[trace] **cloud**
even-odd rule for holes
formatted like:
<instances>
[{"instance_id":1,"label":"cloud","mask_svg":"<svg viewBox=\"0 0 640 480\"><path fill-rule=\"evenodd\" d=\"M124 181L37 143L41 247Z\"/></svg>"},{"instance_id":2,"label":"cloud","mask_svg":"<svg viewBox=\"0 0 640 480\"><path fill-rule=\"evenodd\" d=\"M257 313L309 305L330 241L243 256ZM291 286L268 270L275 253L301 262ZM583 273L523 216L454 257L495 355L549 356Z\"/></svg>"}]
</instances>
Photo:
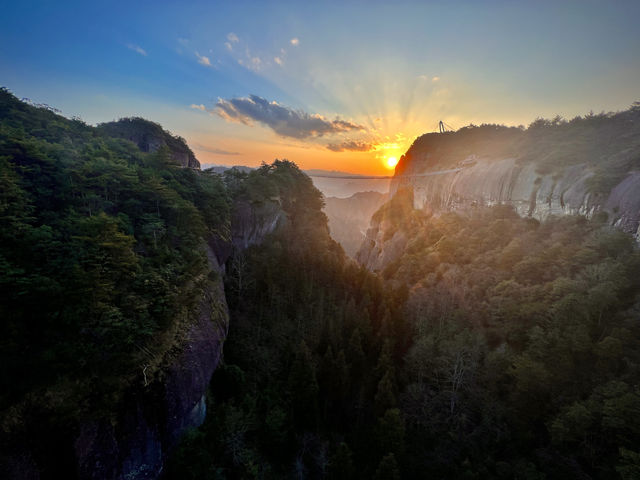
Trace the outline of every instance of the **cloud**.
<instances>
[{"instance_id":1,"label":"cloud","mask_svg":"<svg viewBox=\"0 0 640 480\"><path fill-rule=\"evenodd\" d=\"M435 76L431 77L428 75L420 75L417 77L421 80L425 81L430 80L434 83L438 82L440 79L440 77L439 76Z\"/></svg>"},{"instance_id":2,"label":"cloud","mask_svg":"<svg viewBox=\"0 0 640 480\"><path fill-rule=\"evenodd\" d=\"M355 140L346 140L337 144L329 144L325 147L328 149L335 152L350 151L356 151L365 152L370 151L374 149L374 145L369 143Z\"/></svg>"},{"instance_id":3,"label":"cloud","mask_svg":"<svg viewBox=\"0 0 640 480\"><path fill-rule=\"evenodd\" d=\"M137 45L132 44L128 44L127 47L128 48L133 51L141 55L146 56L147 56L147 52L144 49Z\"/></svg>"},{"instance_id":4,"label":"cloud","mask_svg":"<svg viewBox=\"0 0 640 480\"><path fill-rule=\"evenodd\" d=\"M247 98L219 99L216 105L216 113L227 121L241 123L247 125L252 125L254 121L267 126L281 136L299 139L320 137L331 134L356 130L366 130L364 126L340 119L329 120L317 114L310 114L300 110L295 110L255 95L251 95Z\"/></svg>"},{"instance_id":5,"label":"cloud","mask_svg":"<svg viewBox=\"0 0 640 480\"><path fill-rule=\"evenodd\" d=\"M291 45L296 46L298 46L300 42L298 38L296 37L295 37L290 40Z\"/></svg>"},{"instance_id":6,"label":"cloud","mask_svg":"<svg viewBox=\"0 0 640 480\"><path fill-rule=\"evenodd\" d=\"M274 62L279 65L282 66L283 64L283 60L279 57L275 56L277 57L274 57Z\"/></svg>"},{"instance_id":7,"label":"cloud","mask_svg":"<svg viewBox=\"0 0 640 480\"><path fill-rule=\"evenodd\" d=\"M198 63L200 63L200 64L208 67L212 67L211 61L210 61L209 57L201 55L197 52L195 52L195 54L198 59Z\"/></svg>"},{"instance_id":8,"label":"cloud","mask_svg":"<svg viewBox=\"0 0 640 480\"><path fill-rule=\"evenodd\" d=\"M188 39L179 37L181 38L176 39L181 46L186 47L188 45L189 41Z\"/></svg>"},{"instance_id":9,"label":"cloud","mask_svg":"<svg viewBox=\"0 0 640 480\"><path fill-rule=\"evenodd\" d=\"M203 145L197 144L193 147L198 150L214 154L219 155L233 156L240 155L240 152L230 151L225 150L217 148L205 146Z\"/></svg>"},{"instance_id":10,"label":"cloud","mask_svg":"<svg viewBox=\"0 0 640 480\"><path fill-rule=\"evenodd\" d=\"M235 33L231 32L229 34L228 32L227 37L226 37L228 41L224 43L224 44L228 51L233 51L233 44L237 43L239 42L239 38Z\"/></svg>"},{"instance_id":11,"label":"cloud","mask_svg":"<svg viewBox=\"0 0 640 480\"><path fill-rule=\"evenodd\" d=\"M199 110L203 111L207 111L206 107L202 104L192 104L191 103L190 108Z\"/></svg>"}]
</instances>

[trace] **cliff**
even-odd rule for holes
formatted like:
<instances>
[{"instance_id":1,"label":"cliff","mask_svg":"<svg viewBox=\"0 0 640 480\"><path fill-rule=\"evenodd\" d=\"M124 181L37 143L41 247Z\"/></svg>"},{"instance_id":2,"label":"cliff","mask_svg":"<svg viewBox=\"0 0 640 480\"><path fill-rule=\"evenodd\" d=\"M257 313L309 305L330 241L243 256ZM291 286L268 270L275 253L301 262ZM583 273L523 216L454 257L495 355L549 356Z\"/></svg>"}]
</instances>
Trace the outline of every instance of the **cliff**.
<instances>
[{"instance_id":1,"label":"cliff","mask_svg":"<svg viewBox=\"0 0 640 480\"><path fill-rule=\"evenodd\" d=\"M76 470L79 479L112 479L116 480L155 479L161 475L167 458L185 432L202 424L206 415L205 397L212 375L219 363L229 324L229 312L223 284L224 264L234 250L242 250L251 245L259 244L271 233L286 222L286 216L277 203L252 204L241 198L234 208L231 225L231 242L215 235L210 238L206 250L210 272L196 310L184 320L178 319L164 338L165 352L160 358L142 367L131 386L125 392L115 411L86 415L66 431L54 432L62 444L53 451L61 452L65 459L55 466L48 456L32 450L28 441L15 443L0 462L0 469L7 478L45 478L58 475L68 475L70 469Z\"/></svg>"},{"instance_id":2,"label":"cliff","mask_svg":"<svg viewBox=\"0 0 640 480\"><path fill-rule=\"evenodd\" d=\"M98 130L104 134L112 137L125 139L133 142L144 152L154 152L165 146L169 150L172 160L179 165L190 168L200 169L200 163L196 158L193 152L183 138L176 136L165 130L157 123L138 117L124 118L117 121L104 123L97 126Z\"/></svg>"},{"instance_id":3,"label":"cliff","mask_svg":"<svg viewBox=\"0 0 640 480\"><path fill-rule=\"evenodd\" d=\"M489 125L466 127L455 132L427 134L418 138L399 162L391 186L391 196L405 189L411 189L413 208L429 215L455 210L462 211L476 207L503 204L512 205L521 216L542 220L552 215L583 215L590 218L597 214L611 225L640 238L640 105L636 104L624 112L578 117L568 122L558 118L551 120L536 120L527 129ZM403 243L401 231L390 232L382 217L372 223L357 259L374 270L382 268L398 255Z\"/></svg>"},{"instance_id":4,"label":"cliff","mask_svg":"<svg viewBox=\"0 0 640 480\"><path fill-rule=\"evenodd\" d=\"M50 110L19 101L5 89L0 89L0 308L2 345L0 352L0 478L148 479L160 476L168 456L186 430L202 424L206 413L205 393L220 359L230 319L223 284L224 264L234 250L256 245L287 220L275 188L275 195L260 193L260 186L269 191L274 178L260 177L257 185L243 185L251 179L238 177L232 189L221 176L195 168L185 143L152 123L136 119L97 128L63 117ZM145 152L164 146L187 157L180 169ZM140 136L135 127L129 136L125 127L140 125L160 128L159 136ZM120 138L148 143L137 146Z\"/></svg>"},{"instance_id":5,"label":"cliff","mask_svg":"<svg viewBox=\"0 0 640 480\"><path fill-rule=\"evenodd\" d=\"M229 315L220 275L214 276L214 280L207 282L195 316L177 329L171 346L153 375L139 377L139 384L129 390L116 415L88 420L82 423L74 443L78 476L82 479L153 479L159 476L168 455L186 430L197 427L203 423L206 413L205 395L211 377L221 358L223 344L227 334ZM209 247L207 253L212 271L221 272L214 253Z\"/></svg>"}]
</instances>

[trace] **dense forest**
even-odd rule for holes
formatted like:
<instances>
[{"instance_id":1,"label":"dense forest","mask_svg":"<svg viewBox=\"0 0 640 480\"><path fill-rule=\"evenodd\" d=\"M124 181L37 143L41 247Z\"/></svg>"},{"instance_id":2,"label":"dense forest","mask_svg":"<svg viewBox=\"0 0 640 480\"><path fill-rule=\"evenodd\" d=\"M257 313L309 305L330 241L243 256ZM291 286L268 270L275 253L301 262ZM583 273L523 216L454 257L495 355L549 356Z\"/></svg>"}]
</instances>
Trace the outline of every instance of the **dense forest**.
<instances>
[{"instance_id":1,"label":"dense forest","mask_svg":"<svg viewBox=\"0 0 640 480\"><path fill-rule=\"evenodd\" d=\"M1 338L0 411L2 456L19 445L31 445L38 460L52 464L69 479L80 476L69 454L78 418L110 415L128 388L162 378L162 358L174 354L176 333L185 327L206 287L222 279L230 318L223 359L210 382L205 423L187 433L168 457L162 476L179 479L265 478L394 479L406 478L627 479L640 478L640 303L640 253L633 238L606 225L604 217L551 217L543 222L520 216L503 204L431 216L413 209L412 191L402 189L373 216L384 220L389 238L400 229L409 240L401 256L376 275L353 262L330 236L321 194L295 164L284 160L247 172L232 170L220 175L178 163L175 156L191 152L183 141L138 118L96 128L18 100L4 89L0 93L0 298ZM250 206L277 205L286 220L248 249L231 245L235 208L241 202ZM127 124L165 138L156 148L142 148L127 131ZM211 269L206 253L213 240L229 247L220 270ZM566 128L549 122L539 128Z\"/></svg>"},{"instance_id":2,"label":"dense forest","mask_svg":"<svg viewBox=\"0 0 640 480\"><path fill-rule=\"evenodd\" d=\"M347 259L340 246L330 238L320 192L313 187L311 180L292 165L278 162L246 175L254 182L267 176L278 175L283 168L296 172L286 191L284 207L290 222L261 245L237 253L229 262L225 285L231 313L230 333L224 347L225 363L215 374L211 385L210 408L205 425L186 439L170 466L170 478L321 478L327 476L331 478L386 478L387 470L399 475L398 456L403 441L404 421L397 407L396 367L409 339L401 309L405 296L404 289L388 290L377 277Z\"/></svg>"},{"instance_id":3,"label":"dense forest","mask_svg":"<svg viewBox=\"0 0 640 480\"><path fill-rule=\"evenodd\" d=\"M353 266L317 243L327 233L322 221L302 234L295 222L263 245L235 258L227 279L233 322L225 350L225 366L213 375L208 422L185 441L170 468L172 478L522 478L636 478L640 472L640 419L638 302L640 257L632 237L606 226L600 217L588 222L584 217L551 218L543 223L516 215L510 207L479 208L473 214L430 217L412 209L411 192L400 192L376 214L388 218L392 229L403 229L411 238L403 257L386 267L381 279Z\"/></svg>"},{"instance_id":4,"label":"dense forest","mask_svg":"<svg viewBox=\"0 0 640 480\"><path fill-rule=\"evenodd\" d=\"M202 239L210 235L229 236L229 199L220 176L177 166L167 146L152 153L144 153L132 142L109 136L99 129L57 115L51 108L23 103L4 89L0 93L0 343L0 416L3 427L2 452L20 440L33 445L51 462L64 463L60 450L68 440L59 436L72 435L78 418L112 413L126 388L145 374L152 379L165 353L172 348L175 331L183 326L206 285L209 271Z\"/></svg>"}]
</instances>

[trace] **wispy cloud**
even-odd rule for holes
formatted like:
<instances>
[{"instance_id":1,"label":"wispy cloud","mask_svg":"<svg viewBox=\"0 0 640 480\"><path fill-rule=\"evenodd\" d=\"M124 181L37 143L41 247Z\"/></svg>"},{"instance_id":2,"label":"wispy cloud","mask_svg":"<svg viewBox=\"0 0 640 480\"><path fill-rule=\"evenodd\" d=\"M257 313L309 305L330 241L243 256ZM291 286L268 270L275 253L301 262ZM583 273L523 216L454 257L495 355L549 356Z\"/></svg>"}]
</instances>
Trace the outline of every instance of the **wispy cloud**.
<instances>
[{"instance_id":1,"label":"wispy cloud","mask_svg":"<svg viewBox=\"0 0 640 480\"><path fill-rule=\"evenodd\" d=\"M290 40L290 44L294 46L298 46L300 42L300 40L296 37L295 37Z\"/></svg>"},{"instance_id":2,"label":"wispy cloud","mask_svg":"<svg viewBox=\"0 0 640 480\"><path fill-rule=\"evenodd\" d=\"M418 77L420 80L427 81L429 80L434 83L438 82L440 79L440 77L438 76L420 75Z\"/></svg>"},{"instance_id":3,"label":"wispy cloud","mask_svg":"<svg viewBox=\"0 0 640 480\"><path fill-rule=\"evenodd\" d=\"M137 45L133 44L128 44L127 47L128 48L133 51L141 55L146 56L147 56L147 52L144 49Z\"/></svg>"},{"instance_id":4,"label":"wispy cloud","mask_svg":"<svg viewBox=\"0 0 640 480\"><path fill-rule=\"evenodd\" d=\"M199 144L195 144L194 147L197 151L198 150L218 155L233 156L240 155L240 152L232 151L228 151L223 149L212 147L207 146Z\"/></svg>"},{"instance_id":5,"label":"wispy cloud","mask_svg":"<svg viewBox=\"0 0 640 480\"><path fill-rule=\"evenodd\" d=\"M199 110L203 111L207 111L206 107L202 104L192 104L191 103L190 108Z\"/></svg>"},{"instance_id":6,"label":"wispy cloud","mask_svg":"<svg viewBox=\"0 0 640 480\"><path fill-rule=\"evenodd\" d=\"M254 121L262 124L270 128L279 135L298 139L315 138L336 133L361 130L367 130L364 126L340 119L329 120L318 114L310 114L300 110L296 110L265 99L256 95L251 95L247 98L219 99L217 103L215 112L227 121L241 123L247 125L252 125Z\"/></svg>"},{"instance_id":7,"label":"wispy cloud","mask_svg":"<svg viewBox=\"0 0 640 480\"><path fill-rule=\"evenodd\" d=\"M250 51L248 47L245 50L246 59L241 58L237 60L239 64L252 71L257 72L261 71L264 67L265 63L259 56L255 55Z\"/></svg>"},{"instance_id":8,"label":"wispy cloud","mask_svg":"<svg viewBox=\"0 0 640 480\"><path fill-rule=\"evenodd\" d=\"M350 151L355 151L366 152L374 150L375 146L373 144L366 142L354 140L346 140L337 144L335 143L329 144L325 147L328 149L335 152Z\"/></svg>"},{"instance_id":9,"label":"wispy cloud","mask_svg":"<svg viewBox=\"0 0 640 480\"><path fill-rule=\"evenodd\" d=\"M201 55L197 52L195 52L195 54L198 59L198 63L200 63L200 64L208 67L212 67L211 61L209 57L202 55Z\"/></svg>"},{"instance_id":10,"label":"wispy cloud","mask_svg":"<svg viewBox=\"0 0 640 480\"><path fill-rule=\"evenodd\" d=\"M230 51L233 51L233 45L239 42L239 38L235 33L231 32L229 34L228 32L227 37L226 37L228 41L224 43L225 47Z\"/></svg>"}]
</instances>

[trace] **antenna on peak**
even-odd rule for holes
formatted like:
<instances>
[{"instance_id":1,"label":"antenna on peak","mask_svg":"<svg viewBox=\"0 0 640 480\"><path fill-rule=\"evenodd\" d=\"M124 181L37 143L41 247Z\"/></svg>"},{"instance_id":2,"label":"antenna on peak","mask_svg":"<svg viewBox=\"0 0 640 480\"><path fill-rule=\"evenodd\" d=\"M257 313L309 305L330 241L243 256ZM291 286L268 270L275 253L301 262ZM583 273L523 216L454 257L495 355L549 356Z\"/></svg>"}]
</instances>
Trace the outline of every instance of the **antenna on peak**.
<instances>
[{"instance_id":1,"label":"antenna on peak","mask_svg":"<svg viewBox=\"0 0 640 480\"><path fill-rule=\"evenodd\" d=\"M440 120L438 125L439 133L454 132L456 129L450 125Z\"/></svg>"}]
</instances>

